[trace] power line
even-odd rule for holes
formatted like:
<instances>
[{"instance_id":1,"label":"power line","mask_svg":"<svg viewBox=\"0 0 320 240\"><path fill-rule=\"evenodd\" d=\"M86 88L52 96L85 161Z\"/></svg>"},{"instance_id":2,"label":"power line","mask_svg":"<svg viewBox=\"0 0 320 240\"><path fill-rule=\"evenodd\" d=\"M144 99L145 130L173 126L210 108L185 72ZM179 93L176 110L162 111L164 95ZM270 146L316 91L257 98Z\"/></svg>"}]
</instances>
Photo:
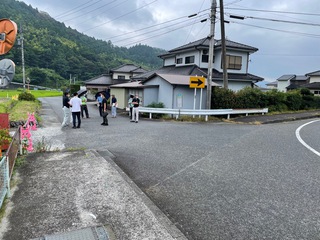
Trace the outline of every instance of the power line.
<instances>
[{"instance_id":1,"label":"power line","mask_svg":"<svg viewBox=\"0 0 320 240\"><path fill-rule=\"evenodd\" d=\"M320 38L320 35L316 34L303 33L299 32L284 30L277 29L273 28L265 27L249 24L237 22L235 21L229 21L232 23L248 26L257 28L269 30L274 31L280 32L284 33L283 32L297 35L310 37L319 38Z\"/></svg>"},{"instance_id":2,"label":"power line","mask_svg":"<svg viewBox=\"0 0 320 240\"><path fill-rule=\"evenodd\" d=\"M277 19L265 18L249 16L238 16L233 14L227 13L225 14L231 18L239 18L244 19L248 18L260 20L264 20L268 21L279 22L285 23L296 24L312 26L320 26L320 24L313 23L301 22L296 21L292 21Z\"/></svg>"},{"instance_id":3,"label":"power line","mask_svg":"<svg viewBox=\"0 0 320 240\"><path fill-rule=\"evenodd\" d=\"M276 13L289 14L299 15L314 16L319 16L320 18L320 14L318 13L314 13L298 12L282 11L271 10L261 9L253 9L239 8L227 7L224 9L237 10L249 11L262 12Z\"/></svg>"},{"instance_id":4,"label":"power line","mask_svg":"<svg viewBox=\"0 0 320 240\"><path fill-rule=\"evenodd\" d=\"M111 22L121 18L128 15L141 9L146 7L147 6L152 4L158 1L159 0L155 0L153 1L133 10L113 19L98 25L84 31L85 32L92 30L96 28L104 25Z\"/></svg>"},{"instance_id":5,"label":"power line","mask_svg":"<svg viewBox=\"0 0 320 240\"><path fill-rule=\"evenodd\" d=\"M197 20L191 19L187 19L189 20L178 22L179 23L175 23L171 25L162 27L163 28L158 28L154 30L142 33L138 35L135 35L131 37L126 36L126 38L124 39L115 41L114 43L121 42L125 41L129 39L141 36L155 32L161 30L170 28L170 27L182 24L185 24L187 22L193 21L191 22L197 21ZM198 22L200 22L199 20L203 18L202 17L205 15L201 15L197 17L198 20ZM190 26L190 25L191 24L187 25ZM134 33L133 31L132 33Z\"/></svg>"},{"instance_id":6,"label":"power line","mask_svg":"<svg viewBox=\"0 0 320 240\"><path fill-rule=\"evenodd\" d=\"M83 13L70 19L64 20L64 22L72 21L73 20L80 17L84 17L83 16L93 12L100 9L113 3L117 1L118 0L114 0L112 1L107 3L94 9L83 14ZM126 2L125 0L124 2Z\"/></svg>"},{"instance_id":7,"label":"power line","mask_svg":"<svg viewBox=\"0 0 320 240\"><path fill-rule=\"evenodd\" d=\"M184 18L189 18L185 21L194 20L187 17L190 17L186 15L184 16L169 20L168 21L157 24L143 28L135 30L130 32L126 32L118 35L109 37L109 39L115 39L113 38L123 37L125 33L126 35L129 34L130 34L142 31L148 29L156 27L162 25L172 22L177 21ZM203 14L196 17L199 18L203 18L201 17L206 15L207 14ZM202 10L201 12L204 12L210 9L204 9L206 10ZM168 27L172 26L174 25L168 25L170 26ZM173 24L175 25L177 24Z\"/></svg>"},{"instance_id":8,"label":"power line","mask_svg":"<svg viewBox=\"0 0 320 240\"><path fill-rule=\"evenodd\" d=\"M87 3L83 4L78 7L74 8L74 9L67 12L67 15L66 13L62 14L58 15L60 16L53 17L57 19L58 18L65 17L73 14L82 10L95 4L102 1L103 0L99 0L93 3L88 6L83 6L90 2L92 1L88 1ZM81 7L83 7L77 10L78 11L72 11L78 8Z\"/></svg>"},{"instance_id":9,"label":"power line","mask_svg":"<svg viewBox=\"0 0 320 240\"><path fill-rule=\"evenodd\" d=\"M193 29L194 24L196 23L194 22L191 27L187 37L185 43L187 43L189 36L190 36ZM203 6L205 1L206 0L203 0L203 1L199 9L198 14L199 12Z\"/></svg>"}]
</instances>

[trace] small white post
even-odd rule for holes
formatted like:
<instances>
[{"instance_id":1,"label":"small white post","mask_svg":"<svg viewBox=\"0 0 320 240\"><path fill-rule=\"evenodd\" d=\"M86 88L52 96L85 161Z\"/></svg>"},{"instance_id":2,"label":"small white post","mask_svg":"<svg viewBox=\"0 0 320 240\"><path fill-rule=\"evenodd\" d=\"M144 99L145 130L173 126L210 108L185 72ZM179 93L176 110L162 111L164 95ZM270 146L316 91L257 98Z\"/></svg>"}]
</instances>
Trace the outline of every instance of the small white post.
<instances>
[{"instance_id":1,"label":"small white post","mask_svg":"<svg viewBox=\"0 0 320 240\"><path fill-rule=\"evenodd\" d=\"M194 88L194 101L193 110L195 110L196 106L196 88ZM193 118L195 118L195 115L193 115Z\"/></svg>"},{"instance_id":2,"label":"small white post","mask_svg":"<svg viewBox=\"0 0 320 240\"><path fill-rule=\"evenodd\" d=\"M199 108L201 111L202 107L202 100L203 88L201 88L200 93L200 104ZM202 115L199 115L199 119L201 116Z\"/></svg>"}]
</instances>

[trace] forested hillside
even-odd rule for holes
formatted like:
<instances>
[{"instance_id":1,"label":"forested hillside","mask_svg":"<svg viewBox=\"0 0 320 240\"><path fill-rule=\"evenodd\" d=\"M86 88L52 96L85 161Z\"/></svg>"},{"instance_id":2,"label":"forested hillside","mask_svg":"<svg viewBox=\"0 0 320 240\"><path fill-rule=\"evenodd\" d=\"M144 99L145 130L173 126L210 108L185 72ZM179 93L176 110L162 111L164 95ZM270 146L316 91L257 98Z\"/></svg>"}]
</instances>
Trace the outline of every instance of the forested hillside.
<instances>
[{"instance_id":1,"label":"forested hillside","mask_svg":"<svg viewBox=\"0 0 320 240\"><path fill-rule=\"evenodd\" d=\"M0 19L7 18L17 23L23 34L26 76L31 79L31 83L34 84L48 87L59 88L69 82L70 75L78 81L84 81L101 74L110 72L109 70L125 63L133 63L150 70L162 66L162 61L157 56L165 52L164 50L144 45L138 45L128 48L114 46L110 41L97 40L80 33L74 29L68 28L62 23L58 22L52 18L45 12L41 12L22 2L14 0L1 0L0 7ZM22 82L21 48L16 40L15 45L9 53L0 57L0 60L6 58L13 60L16 65L16 75L13 81ZM21 38L21 31L17 36Z\"/></svg>"}]
</instances>

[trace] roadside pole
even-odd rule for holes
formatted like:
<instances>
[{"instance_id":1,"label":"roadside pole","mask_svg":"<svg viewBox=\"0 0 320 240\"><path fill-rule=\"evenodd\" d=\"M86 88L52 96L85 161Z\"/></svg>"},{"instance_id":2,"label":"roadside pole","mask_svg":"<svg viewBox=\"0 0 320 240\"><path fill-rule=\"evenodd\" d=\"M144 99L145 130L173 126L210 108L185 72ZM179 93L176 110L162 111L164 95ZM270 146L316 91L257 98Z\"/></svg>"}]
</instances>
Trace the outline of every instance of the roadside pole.
<instances>
[{"instance_id":1,"label":"roadside pole","mask_svg":"<svg viewBox=\"0 0 320 240\"><path fill-rule=\"evenodd\" d=\"M211 22L210 29L210 35L208 36L209 40L209 57L208 61L209 61L208 65L207 84L207 109L211 109L211 100L212 86L211 81L212 83L212 72L214 56L214 35L215 27L216 11L216 7L217 5L216 0L212 0L211 4L211 8L210 21Z\"/></svg>"}]
</instances>

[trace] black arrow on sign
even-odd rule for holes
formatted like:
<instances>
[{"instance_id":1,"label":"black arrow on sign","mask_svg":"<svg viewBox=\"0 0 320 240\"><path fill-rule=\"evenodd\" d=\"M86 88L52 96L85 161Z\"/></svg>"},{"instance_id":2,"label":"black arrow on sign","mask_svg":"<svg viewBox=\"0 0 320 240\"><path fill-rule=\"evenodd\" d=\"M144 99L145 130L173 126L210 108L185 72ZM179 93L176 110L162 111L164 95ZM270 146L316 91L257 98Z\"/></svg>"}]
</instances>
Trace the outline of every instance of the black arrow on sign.
<instances>
[{"instance_id":1,"label":"black arrow on sign","mask_svg":"<svg viewBox=\"0 0 320 240\"><path fill-rule=\"evenodd\" d=\"M203 84L203 81L201 79L197 79L197 81L191 81L192 84L197 84L197 86L199 86Z\"/></svg>"}]
</instances>

